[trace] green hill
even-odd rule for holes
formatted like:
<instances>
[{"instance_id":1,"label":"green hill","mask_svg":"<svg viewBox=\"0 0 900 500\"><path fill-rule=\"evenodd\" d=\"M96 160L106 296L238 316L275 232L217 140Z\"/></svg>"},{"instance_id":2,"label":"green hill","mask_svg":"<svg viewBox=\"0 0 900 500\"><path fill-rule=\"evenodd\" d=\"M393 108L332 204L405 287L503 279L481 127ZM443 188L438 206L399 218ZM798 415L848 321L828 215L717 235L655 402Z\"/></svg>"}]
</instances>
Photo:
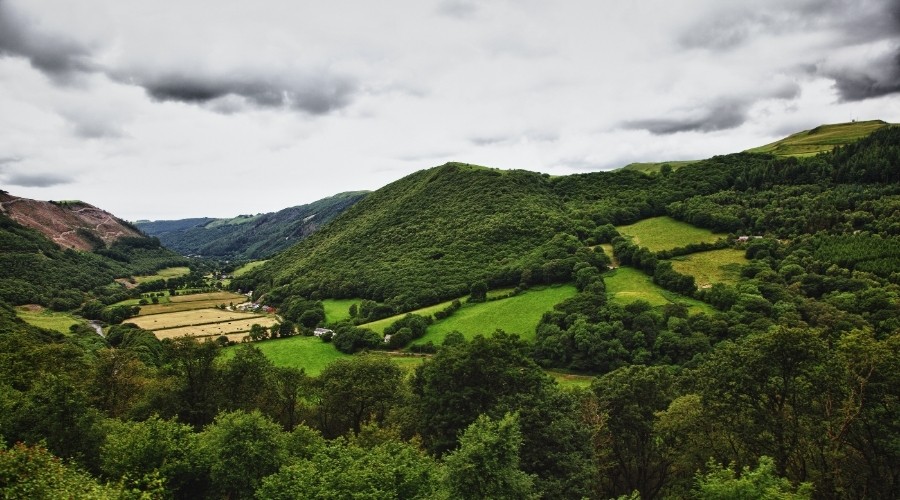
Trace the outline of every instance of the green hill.
<instances>
[{"instance_id":1,"label":"green hill","mask_svg":"<svg viewBox=\"0 0 900 500\"><path fill-rule=\"evenodd\" d=\"M659 172L664 165L669 165L673 171L690 164L698 162L696 160L687 160L683 161L675 161L653 162L638 162L632 163L620 168L623 170L632 170L647 173Z\"/></svg>"},{"instance_id":2,"label":"green hill","mask_svg":"<svg viewBox=\"0 0 900 500\"><path fill-rule=\"evenodd\" d=\"M853 143L890 124L881 120L865 121L823 125L807 130L796 133L773 143L747 150L748 152L773 154L777 156L811 156L823 152L831 151L837 146Z\"/></svg>"},{"instance_id":3,"label":"green hill","mask_svg":"<svg viewBox=\"0 0 900 500\"><path fill-rule=\"evenodd\" d=\"M343 193L308 204L289 208L270 213L251 215L241 215L229 219L199 218L165 221L140 221L133 223L148 235L158 237L163 245L181 254L247 260L266 258L291 246L309 235L364 197L368 193L361 191Z\"/></svg>"},{"instance_id":4,"label":"green hill","mask_svg":"<svg viewBox=\"0 0 900 500\"><path fill-rule=\"evenodd\" d=\"M800 159L748 153L719 156L687 165L669 174L648 176L630 169L555 177L521 170L499 170L459 163L450 163L411 174L374 192L336 218L331 224L234 282L236 288L270 294L268 300L276 304L291 296L330 298L361 298L388 302L397 313L466 295L474 283L484 281L490 289L571 281L577 262L597 263L590 248L609 239L608 225L621 226L664 214L699 227L723 233L753 230L760 219L757 208L722 207L716 203L747 198L728 192L807 184L892 182L898 175L891 163L898 129L888 128L833 154ZM770 230L790 235L811 215L793 209L765 223Z\"/></svg>"}]
</instances>

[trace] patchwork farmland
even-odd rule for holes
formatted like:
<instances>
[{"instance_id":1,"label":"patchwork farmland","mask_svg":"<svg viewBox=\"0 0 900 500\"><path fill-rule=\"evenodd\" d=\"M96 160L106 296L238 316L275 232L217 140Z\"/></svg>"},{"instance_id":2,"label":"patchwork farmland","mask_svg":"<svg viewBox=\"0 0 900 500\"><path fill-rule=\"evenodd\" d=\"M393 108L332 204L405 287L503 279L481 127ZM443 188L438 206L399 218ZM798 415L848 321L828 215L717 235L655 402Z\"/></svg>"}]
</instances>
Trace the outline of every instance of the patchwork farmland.
<instances>
[{"instance_id":1,"label":"patchwork farmland","mask_svg":"<svg viewBox=\"0 0 900 500\"><path fill-rule=\"evenodd\" d=\"M240 342L255 323L268 328L277 323L278 319L275 315L231 310L220 306L245 302L247 298L241 295L227 292L214 292L170 297L170 303L141 306L141 314L126 321L153 332L159 339L180 337L186 335L202 338L217 338L224 335L230 340Z\"/></svg>"}]
</instances>

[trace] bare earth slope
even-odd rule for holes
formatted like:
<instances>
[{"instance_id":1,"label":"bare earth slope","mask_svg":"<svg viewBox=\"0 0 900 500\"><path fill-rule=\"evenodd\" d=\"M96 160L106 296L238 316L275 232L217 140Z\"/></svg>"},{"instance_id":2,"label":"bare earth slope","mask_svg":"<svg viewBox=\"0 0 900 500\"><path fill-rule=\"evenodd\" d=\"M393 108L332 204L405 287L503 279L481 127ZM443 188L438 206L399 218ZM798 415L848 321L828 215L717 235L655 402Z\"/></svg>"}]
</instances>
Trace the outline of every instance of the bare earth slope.
<instances>
[{"instance_id":1,"label":"bare earth slope","mask_svg":"<svg viewBox=\"0 0 900 500\"><path fill-rule=\"evenodd\" d=\"M90 251L96 248L100 240L107 245L122 237L139 237L144 236L126 223L107 212L84 202L76 201L58 202L42 201L23 198L0 192L0 211L20 224L38 231L63 248L71 248L84 251Z\"/></svg>"}]
</instances>

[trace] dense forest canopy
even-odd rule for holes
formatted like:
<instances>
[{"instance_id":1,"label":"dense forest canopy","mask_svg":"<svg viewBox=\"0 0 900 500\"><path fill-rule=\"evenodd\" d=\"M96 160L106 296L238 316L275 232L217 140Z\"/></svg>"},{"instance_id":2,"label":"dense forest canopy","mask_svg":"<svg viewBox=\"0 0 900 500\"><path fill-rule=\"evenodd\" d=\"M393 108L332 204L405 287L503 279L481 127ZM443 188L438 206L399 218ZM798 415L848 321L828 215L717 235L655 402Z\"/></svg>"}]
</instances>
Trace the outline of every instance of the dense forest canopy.
<instances>
[{"instance_id":1,"label":"dense forest canopy","mask_svg":"<svg viewBox=\"0 0 900 500\"><path fill-rule=\"evenodd\" d=\"M409 372L384 353L370 352L339 358L314 377L300 369L275 365L252 343L223 356L221 344L186 337L164 340L128 322L110 327L105 339L78 325L67 336L24 324L9 305L0 305L0 491L7 497L294 498L900 498L900 192L900 129L891 126L847 147L804 159L745 153L716 157L652 175L622 171L560 177L455 164L418 172L366 197L321 230L233 286L251 290L305 328L324 325L323 297L357 297L350 320L334 325L330 341L348 351L397 349L359 322L447 299L462 299L439 311L442 317L459 313L463 301L484 301L492 288L570 282L578 292L543 315L532 343L498 330L469 338L452 332ZM76 270L111 256L62 251L23 228L0 217L6 286L18 279L53 299L66 290L97 293L65 281L64 262ZM618 231L617 226L660 215L729 234L721 240L653 251ZM610 267L632 268L671 293L703 301L709 308L696 314L677 302L656 306L640 299L623 303L609 298ZM704 286L677 269L672 259L725 250L743 255L733 279ZM388 329L410 341L437 317L410 314ZM562 387L546 369L591 374L587 388ZM149 243L105 250L133 267Z\"/></svg>"}]
</instances>

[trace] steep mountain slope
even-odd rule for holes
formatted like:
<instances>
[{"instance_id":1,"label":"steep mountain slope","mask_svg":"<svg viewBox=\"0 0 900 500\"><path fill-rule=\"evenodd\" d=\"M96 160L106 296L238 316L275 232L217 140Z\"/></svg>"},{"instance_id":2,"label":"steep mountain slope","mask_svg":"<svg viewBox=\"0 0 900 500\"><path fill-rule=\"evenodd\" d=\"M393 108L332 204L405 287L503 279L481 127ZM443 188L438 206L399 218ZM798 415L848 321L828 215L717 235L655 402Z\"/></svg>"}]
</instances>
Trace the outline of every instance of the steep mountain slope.
<instances>
[{"instance_id":1,"label":"steep mountain slope","mask_svg":"<svg viewBox=\"0 0 900 500\"><path fill-rule=\"evenodd\" d=\"M157 239L147 237L107 212L81 202L59 203L45 202L16 197L5 193L0 193L3 211L0 215L0 300L15 304L35 303L61 310L75 308L91 297L111 302L124 298L122 287L114 279L140 274L148 274L163 267L186 264L187 260L162 247Z\"/></svg>"},{"instance_id":2,"label":"steep mountain slope","mask_svg":"<svg viewBox=\"0 0 900 500\"><path fill-rule=\"evenodd\" d=\"M62 247L85 251L89 251L106 246L123 237L139 237L143 236L136 228L109 213L91 205L80 201L42 201L17 197L0 191L0 211L19 224L35 229Z\"/></svg>"},{"instance_id":3,"label":"steep mountain slope","mask_svg":"<svg viewBox=\"0 0 900 500\"><path fill-rule=\"evenodd\" d=\"M164 246L184 255L198 255L238 259L252 259L265 258L285 249L309 235L367 195L366 191L343 193L308 204L289 208L276 212L252 216L244 215L229 219L198 218L169 221L139 221L134 224L149 235L158 237Z\"/></svg>"}]
</instances>

